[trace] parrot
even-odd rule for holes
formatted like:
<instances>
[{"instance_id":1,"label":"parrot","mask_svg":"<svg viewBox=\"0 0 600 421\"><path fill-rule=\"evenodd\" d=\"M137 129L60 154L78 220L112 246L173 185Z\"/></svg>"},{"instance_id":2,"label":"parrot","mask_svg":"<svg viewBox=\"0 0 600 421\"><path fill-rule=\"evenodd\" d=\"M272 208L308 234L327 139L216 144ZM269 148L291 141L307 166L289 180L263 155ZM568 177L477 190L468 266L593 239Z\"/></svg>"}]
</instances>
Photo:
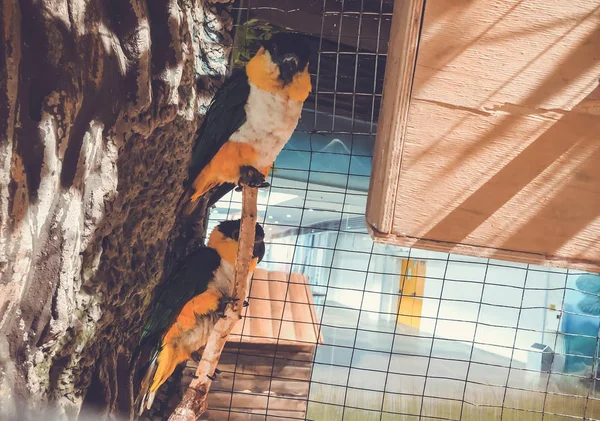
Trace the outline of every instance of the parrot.
<instances>
[{"instance_id":1,"label":"parrot","mask_svg":"<svg viewBox=\"0 0 600 421\"><path fill-rule=\"evenodd\" d=\"M232 297L234 285L235 271L241 220L226 220L217 225L210 234L208 243L185 258L183 265L169 278L158 297L156 306L152 311L142 333L139 345L152 348L147 369L141 382L140 391L136 400L140 415L147 409L151 408L157 390L170 376L178 365L192 358L197 360L198 353L206 344L209 336L217 320L224 315L226 304L236 301ZM250 263L250 276L265 254L264 233L262 226L257 223L252 259ZM244 297L248 297L248 289L244 292Z\"/></svg>"},{"instance_id":2,"label":"parrot","mask_svg":"<svg viewBox=\"0 0 600 421\"><path fill-rule=\"evenodd\" d=\"M311 51L310 45L300 35L289 32L277 32L270 39L261 41L261 46L244 68L236 69L215 95L200 127L198 136L192 150L188 185L183 202L183 215L190 215L199 203L199 199L212 189L217 188L211 196L209 207L242 182L252 187L265 187L269 185L265 180L277 156L290 138L298 123L304 103L312 89L308 68Z\"/></svg>"}]
</instances>

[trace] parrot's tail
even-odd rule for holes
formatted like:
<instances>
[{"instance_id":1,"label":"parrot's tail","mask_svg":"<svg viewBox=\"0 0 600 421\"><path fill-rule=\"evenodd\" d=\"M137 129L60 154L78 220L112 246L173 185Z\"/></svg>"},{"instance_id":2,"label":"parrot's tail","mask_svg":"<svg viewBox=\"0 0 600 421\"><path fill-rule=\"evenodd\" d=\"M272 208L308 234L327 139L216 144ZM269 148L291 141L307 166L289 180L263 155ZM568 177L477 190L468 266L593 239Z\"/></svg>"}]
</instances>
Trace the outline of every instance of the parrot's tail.
<instances>
[{"instance_id":1,"label":"parrot's tail","mask_svg":"<svg viewBox=\"0 0 600 421\"><path fill-rule=\"evenodd\" d=\"M193 199L195 198L188 197L185 204L183 208L183 213L186 217L192 214L196 208L199 202L199 198Z\"/></svg>"},{"instance_id":2,"label":"parrot's tail","mask_svg":"<svg viewBox=\"0 0 600 421\"><path fill-rule=\"evenodd\" d=\"M187 356L174 348L172 344L165 344L158 355L154 357L142 381L140 389L140 415L147 409L151 408L157 391L162 384L167 380L176 368L178 364L186 360Z\"/></svg>"},{"instance_id":3,"label":"parrot's tail","mask_svg":"<svg viewBox=\"0 0 600 421\"><path fill-rule=\"evenodd\" d=\"M135 402L135 406L139 405L139 415L141 416L146 408L149 409L152 405L154 398L155 393L149 391L152 381L157 370L157 360L158 352L155 352L153 356L150 364L141 382L140 386L140 390L137 398Z\"/></svg>"},{"instance_id":4,"label":"parrot's tail","mask_svg":"<svg viewBox=\"0 0 600 421\"><path fill-rule=\"evenodd\" d=\"M220 183L212 177L206 177L202 172L190 187L185 193L186 197L183 212L185 216L189 216L196 208L199 203L201 198L214 187Z\"/></svg>"}]
</instances>

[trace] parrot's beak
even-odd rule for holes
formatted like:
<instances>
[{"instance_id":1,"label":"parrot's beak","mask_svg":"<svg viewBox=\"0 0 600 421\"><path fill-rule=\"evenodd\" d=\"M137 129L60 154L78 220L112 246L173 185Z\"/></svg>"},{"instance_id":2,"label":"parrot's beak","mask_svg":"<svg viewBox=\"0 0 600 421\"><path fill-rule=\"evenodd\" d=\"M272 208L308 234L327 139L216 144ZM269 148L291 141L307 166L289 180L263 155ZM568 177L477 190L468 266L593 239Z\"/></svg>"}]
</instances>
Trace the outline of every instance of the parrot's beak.
<instances>
[{"instance_id":1,"label":"parrot's beak","mask_svg":"<svg viewBox=\"0 0 600 421\"><path fill-rule=\"evenodd\" d=\"M286 55L279 66L280 72L280 77L283 81L285 85L291 83L298 70L299 58L294 54Z\"/></svg>"}]
</instances>

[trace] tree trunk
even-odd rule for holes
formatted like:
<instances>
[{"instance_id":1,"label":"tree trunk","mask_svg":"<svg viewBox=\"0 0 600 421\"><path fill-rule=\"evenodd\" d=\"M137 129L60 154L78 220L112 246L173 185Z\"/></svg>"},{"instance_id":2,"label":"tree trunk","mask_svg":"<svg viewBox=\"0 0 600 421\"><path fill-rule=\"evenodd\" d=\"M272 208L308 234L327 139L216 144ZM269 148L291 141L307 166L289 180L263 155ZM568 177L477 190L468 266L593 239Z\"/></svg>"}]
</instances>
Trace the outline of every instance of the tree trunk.
<instances>
[{"instance_id":1,"label":"tree trunk","mask_svg":"<svg viewBox=\"0 0 600 421\"><path fill-rule=\"evenodd\" d=\"M0 26L0 263L0 417L53 404L60 418L76 418L84 401L105 415L130 412L130 393L127 373L145 316L151 305L153 289L188 247L189 240L179 236L186 231L176 217L199 119L226 73L231 42L230 4L211 0L2 0Z\"/></svg>"}]
</instances>

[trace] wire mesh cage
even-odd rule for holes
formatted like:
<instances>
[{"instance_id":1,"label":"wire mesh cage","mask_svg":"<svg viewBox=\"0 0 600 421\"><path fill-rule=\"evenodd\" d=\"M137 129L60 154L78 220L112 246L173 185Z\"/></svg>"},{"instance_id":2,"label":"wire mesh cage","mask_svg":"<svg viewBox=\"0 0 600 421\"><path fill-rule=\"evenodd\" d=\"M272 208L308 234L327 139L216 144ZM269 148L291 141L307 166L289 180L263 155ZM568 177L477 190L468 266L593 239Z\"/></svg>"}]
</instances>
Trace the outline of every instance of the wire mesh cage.
<instances>
[{"instance_id":1,"label":"wire mesh cage","mask_svg":"<svg viewBox=\"0 0 600 421\"><path fill-rule=\"evenodd\" d=\"M277 160L270 178L271 187L259 192L259 219L267 235L267 253L255 275L246 316L231 338L220 363L224 378L212 388L206 419L255 420L308 419L318 421L353 420L600 420L600 400L596 389L600 298L600 276L585 273L376 244L366 232L364 215L393 8L393 0L250 0L237 2L234 8L238 26L257 18L306 35L316 48L309 66L314 89L305 106L298 128ZM242 195L234 192L223 198L211 211L210 229L222 220L240 217Z\"/></svg>"}]
</instances>

